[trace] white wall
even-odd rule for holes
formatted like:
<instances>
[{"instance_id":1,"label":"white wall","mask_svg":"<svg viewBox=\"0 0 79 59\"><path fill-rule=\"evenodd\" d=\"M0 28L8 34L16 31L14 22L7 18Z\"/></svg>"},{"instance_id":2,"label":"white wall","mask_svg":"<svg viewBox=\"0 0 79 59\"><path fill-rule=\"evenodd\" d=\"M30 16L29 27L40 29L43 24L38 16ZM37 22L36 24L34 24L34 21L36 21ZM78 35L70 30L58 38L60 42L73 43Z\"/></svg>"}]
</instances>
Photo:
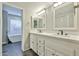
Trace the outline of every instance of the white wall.
<instances>
[{"instance_id":1,"label":"white wall","mask_svg":"<svg viewBox=\"0 0 79 59\"><path fill-rule=\"evenodd\" d=\"M0 1L0 57L2 54L2 3Z\"/></svg>"}]
</instances>

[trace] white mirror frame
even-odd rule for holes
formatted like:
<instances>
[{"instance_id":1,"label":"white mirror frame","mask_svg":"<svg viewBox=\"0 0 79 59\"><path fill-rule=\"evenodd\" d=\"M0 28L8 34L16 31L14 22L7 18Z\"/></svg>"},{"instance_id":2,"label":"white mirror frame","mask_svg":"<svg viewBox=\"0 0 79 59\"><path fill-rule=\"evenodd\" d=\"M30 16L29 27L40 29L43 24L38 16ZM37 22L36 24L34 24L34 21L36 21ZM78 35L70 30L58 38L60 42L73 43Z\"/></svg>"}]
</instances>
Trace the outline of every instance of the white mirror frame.
<instances>
[{"instance_id":1,"label":"white mirror frame","mask_svg":"<svg viewBox=\"0 0 79 59\"><path fill-rule=\"evenodd\" d=\"M38 28L34 28L34 19L37 17L31 17L31 21L32 25L31 23L32 29L36 29Z\"/></svg>"},{"instance_id":2,"label":"white mirror frame","mask_svg":"<svg viewBox=\"0 0 79 59\"><path fill-rule=\"evenodd\" d=\"M44 24L44 28L36 28L39 29L46 29L46 11L43 13L45 16L45 20L43 20L45 25ZM37 16L39 17L37 18L41 18L40 15L43 15L41 14Z\"/></svg>"},{"instance_id":3,"label":"white mirror frame","mask_svg":"<svg viewBox=\"0 0 79 59\"><path fill-rule=\"evenodd\" d=\"M35 18L41 18L39 17L41 14L35 17L31 17L31 21L32 25L31 23L32 29L46 29L46 16L46 12L44 12L45 16L45 21L44 19L45 27L45 28L37 28L39 27L35 28L34 28L33 24L34 26L34 21L33 23L34 19ZM38 19L37 21L37 27L38 25Z\"/></svg>"},{"instance_id":4,"label":"white mirror frame","mask_svg":"<svg viewBox=\"0 0 79 59\"><path fill-rule=\"evenodd\" d=\"M53 29L56 30L76 30L77 28L77 15L78 9L76 8L74 12L75 16L74 14L74 27L70 28L66 28L64 27L60 28L56 28L55 25L55 9L59 8L63 6L64 6L64 4L60 5L54 8L53 15L54 16L53 19ZM78 5L77 1L76 3L75 1L74 6ZM71 3L66 3L65 5L70 4Z\"/></svg>"}]
</instances>

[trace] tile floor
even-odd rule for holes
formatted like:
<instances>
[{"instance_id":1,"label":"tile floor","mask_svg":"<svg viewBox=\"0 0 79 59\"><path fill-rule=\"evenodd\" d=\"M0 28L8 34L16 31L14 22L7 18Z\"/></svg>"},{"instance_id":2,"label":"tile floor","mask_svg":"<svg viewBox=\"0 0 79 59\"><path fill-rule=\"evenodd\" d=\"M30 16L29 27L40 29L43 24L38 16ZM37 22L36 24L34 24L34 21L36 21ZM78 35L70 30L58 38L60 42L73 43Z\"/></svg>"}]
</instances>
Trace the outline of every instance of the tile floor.
<instances>
[{"instance_id":1,"label":"tile floor","mask_svg":"<svg viewBox=\"0 0 79 59\"><path fill-rule=\"evenodd\" d=\"M3 56L22 56L21 43L22 42L15 42L17 43L12 43L4 45L3 46L3 50L2 48L3 52Z\"/></svg>"},{"instance_id":2,"label":"tile floor","mask_svg":"<svg viewBox=\"0 0 79 59\"><path fill-rule=\"evenodd\" d=\"M24 52L22 52L21 47L21 42L15 42L17 43L12 43L4 45L3 46L3 56L39 56L32 50L31 49Z\"/></svg>"},{"instance_id":3,"label":"tile floor","mask_svg":"<svg viewBox=\"0 0 79 59\"><path fill-rule=\"evenodd\" d=\"M31 49L28 50L23 53L24 56L39 56Z\"/></svg>"}]
</instances>

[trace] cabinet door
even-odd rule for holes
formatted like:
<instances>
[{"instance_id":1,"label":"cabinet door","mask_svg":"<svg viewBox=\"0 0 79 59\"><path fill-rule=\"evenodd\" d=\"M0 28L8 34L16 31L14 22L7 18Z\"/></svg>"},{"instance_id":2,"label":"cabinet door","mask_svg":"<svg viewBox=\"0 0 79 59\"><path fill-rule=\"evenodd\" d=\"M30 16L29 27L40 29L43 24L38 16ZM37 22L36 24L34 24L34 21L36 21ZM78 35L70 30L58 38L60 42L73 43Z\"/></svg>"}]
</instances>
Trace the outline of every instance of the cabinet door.
<instances>
[{"instance_id":1,"label":"cabinet door","mask_svg":"<svg viewBox=\"0 0 79 59\"><path fill-rule=\"evenodd\" d=\"M54 50L50 48L45 47L45 56L55 56L55 50Z\"/></svg>"},{"instance_id":2,"label":"cabinet door","mask_svg":"<svg viewBox=\"0 0 79 59\"><path fill-rule=\"evenodd\" d=\"M37 39L35 39L34 41L34 45L33 48L34 46L33 50L37 53Z\"/></svg>"}]
</instances>

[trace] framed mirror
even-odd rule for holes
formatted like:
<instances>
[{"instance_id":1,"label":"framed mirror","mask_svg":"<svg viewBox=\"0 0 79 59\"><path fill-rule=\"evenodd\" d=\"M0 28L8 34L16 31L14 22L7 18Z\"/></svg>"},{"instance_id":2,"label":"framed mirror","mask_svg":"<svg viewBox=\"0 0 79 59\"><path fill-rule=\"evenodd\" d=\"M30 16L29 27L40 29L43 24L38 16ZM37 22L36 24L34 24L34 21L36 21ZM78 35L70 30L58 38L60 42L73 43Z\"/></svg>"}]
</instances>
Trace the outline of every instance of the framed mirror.
<instances>
[{"instance_id":1,"label":"framed mirror","mask_svg":"<svg viewBox=\"0 0 79 59\"><path fill-rule=\"evenodd\" d=\"M76 25L77 21L77 9L76 9L73 7L77 4L72 2L71 2L68 2L64 3L54 8L54 14L53 27L55 30L74 30L78 27L76 26L77 24Z\"/></svg>"},{"instance_id":2,"label":"framed mirror","mask_svg":"<svg viewBox=\"0 0 79 59\"><path fill-rule=\"evenodd\" d=\"M44 12L42 13L41 13L35 17L32 17L32 28L37 29L46 29L46 13Z\"/></svg>"}]
</instances>

